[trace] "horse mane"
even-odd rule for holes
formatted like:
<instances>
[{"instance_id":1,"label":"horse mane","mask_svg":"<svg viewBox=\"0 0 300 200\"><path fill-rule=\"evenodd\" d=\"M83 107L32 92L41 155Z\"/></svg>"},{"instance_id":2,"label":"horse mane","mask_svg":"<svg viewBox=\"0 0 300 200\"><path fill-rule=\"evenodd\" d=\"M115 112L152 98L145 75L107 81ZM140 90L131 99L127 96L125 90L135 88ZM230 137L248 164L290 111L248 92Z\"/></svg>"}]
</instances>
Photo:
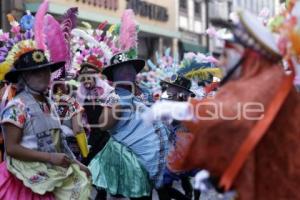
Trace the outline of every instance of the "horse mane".
<instances>
[{"instance_id":1,"label":"horse mane","mask_svg":"<svg viewBox=\"0 0 300 200\"><path fill-rule=\"evenodd\" d=\"M191 101L195 115L202 117L192 121L184 122L184 125L189 129L190 133L179 134L177 145L172 151L169 156L169 167L175 171L188 170L197 168L209 170L214 177L221 177L225 170L229 165L240 146L257 121L247 119L242 115L240 119L228 120L218 118L211 120L206 120L204 117L210 117L209 113L214 113L216 109L221 110L223 115L228 117L232 117L236 116L236 111L242 107L252 102L258 103L267 109L282 81L285 75L284 70L280 63L276 64L251 51L242 66L240 79L228 81L218 92L214 98L206 99L202 101L194 100ZM295 117L294 122L288 122L290 125L289 130L293 132L297 129L298 133L295 137L300 139L300 129L297 128L295 120L299 120L300 107L299 94L292 90L289 95L281 110L272 125L268 132L272 132L277 131L277 134L284 134L286 127L284 124L290 116L284 111L288 109L291 113L291 108L297 108L298 112L293 114ZM245 165L234 184L239 190L245 198L240 199L254 199L253 194L249 194L252 188L258 187L250 183L255 181L254 172L256 167L255 162L258 159L256 153L259 147L257 147L248 160ZM262 158L267 155L265 152L272 151L273 145L268 143L271 139L266 141L268 149L264 149L264 152L260 152L259 160L263 159L267 160L271 158ZM262 113L253 113L248 117L259 117ZM260 144L264 143L268 135L261 140ZM282 127L274 126L274 123L280 124ZM277 140L278 146L283 145ZM273 141L275 136L270 134Z\"/></svg>"}]
</instances>

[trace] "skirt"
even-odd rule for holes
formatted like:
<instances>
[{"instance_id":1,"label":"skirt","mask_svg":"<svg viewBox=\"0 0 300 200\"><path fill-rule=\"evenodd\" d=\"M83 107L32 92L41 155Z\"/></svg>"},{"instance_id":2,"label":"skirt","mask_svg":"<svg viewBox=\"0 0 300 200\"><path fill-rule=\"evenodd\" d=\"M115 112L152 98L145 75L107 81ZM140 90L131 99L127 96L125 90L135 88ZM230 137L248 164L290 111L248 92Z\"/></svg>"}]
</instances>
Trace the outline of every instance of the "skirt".
<instances>
[{"instance_id":1,"label":"skirt","mask_svg":"<svg viewBox=\"0 0 300 200\"><path fill-rule=\"evenodd\" d=\"M42 195L35 193L30 189L24 185L22 181L18 179L12 174L7 170L7 167L5 162L1 162L3 163L0 163L0 175L1 173L0 180L0 199L3 200L55 200L54 195L50 192L46 193Z\"/></svg>"},{"instance_id":2,"label":"skirt","mask_svg":"<svg viewBox=\"0 0 300 200\"><path fill-rule=\"evenodd\" d=\"M121 195L125 197L133 198L137 198L146 196L150 196L152 189L148 175L145 169L141 166L136 157L134 153L130 151L130 149L119 143L112 138L111 137L104 147L94 158L88 166L92 174L92 181L95 186L103 188L112 195Z\"/></svg>"},{"instance_id":3,"label":"skirt","mask_svg":"<svg viewBox=\"0 0 300 200\"><path fill-rule=\"evenodd\" d=\"M52 192L56 200L63 200L67 199L78 200L86 200L90 197L91 185L90 181L84 172L80 170L78 164L73 164L66 168L51 165L40 162L31 162L21 161L7 156L7 169L20 180L22 181L25 186L29 188L35 193L42 195L48 192Z\"/></svg>"}]
</instances>

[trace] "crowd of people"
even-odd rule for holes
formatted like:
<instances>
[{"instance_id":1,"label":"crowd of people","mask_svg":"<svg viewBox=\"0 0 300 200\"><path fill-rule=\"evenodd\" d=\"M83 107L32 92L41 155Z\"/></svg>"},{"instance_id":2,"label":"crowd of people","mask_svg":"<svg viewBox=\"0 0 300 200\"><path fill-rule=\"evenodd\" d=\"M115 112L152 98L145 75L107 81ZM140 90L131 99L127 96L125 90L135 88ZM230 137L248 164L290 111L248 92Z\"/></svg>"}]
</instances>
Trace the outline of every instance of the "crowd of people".
<instances>
[{"instance_id":1,"label":"crowd of people","mask_svg":"<svg viewBox=\"0 0 300 200\"><path fill-rule=\"evenodd\" d=\"M157 192L159 200L189 200L193 199L226 200L300 199L297 187L300 183L299 157L300 153L300 128L298 124L300 117L300 97L296 87L300 63L300 35L298 31L300 20L300 2L291 0L281 12L267 23L246 11L241 11L229 21L213 18L212 25L221 31L210 35L223 42L224 47L218 59L209 54L189 52L180 60L167 49L163 55L156 54L155 61L138 59L138 27L132 10L124 10L120 24L110 24L103 22L94 28L84 21L80 27L77 21L78 8L70 8L60 20L47 13L49 4L46 0L40 6L35 16L28 11L19 21L9 14L10 32L0 32L1 128L2 155L0 159L0 199L6 200L15 199L29 200L33 199L50 200L76 199L80 200L91 199L91 190L96 193L95 199L152 199L153 189ZM179 182L181 189L174 187L174 182Z\"/></svg>"}]
</instances>

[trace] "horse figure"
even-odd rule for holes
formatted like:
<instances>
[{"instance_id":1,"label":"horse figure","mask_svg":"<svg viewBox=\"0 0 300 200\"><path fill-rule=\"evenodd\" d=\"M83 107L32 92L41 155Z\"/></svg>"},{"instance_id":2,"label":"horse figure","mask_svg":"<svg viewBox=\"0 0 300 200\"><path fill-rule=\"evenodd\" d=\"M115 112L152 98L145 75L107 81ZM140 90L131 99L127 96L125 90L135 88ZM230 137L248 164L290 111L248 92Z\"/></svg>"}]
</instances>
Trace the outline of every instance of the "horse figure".
<instances>
[{"instance_id":1,"label":"horse figure","mask_svg":"<svg viewBox=\"0 0 300 200\"><path fill-rule=\"evenodd\" d=\"M248 156L241 169L233 181L232 187L238 192L238 199L244 200L289 199L295 200L300 199L298 188L300 184L300 128L299 124L300 116L300 95L292 85L292 74L287 74L279 60L275 61L267 56L275 52L261 53L250 46L242 43L246 50L243 57L239 78L227 81L219 90L214 98L202 100L191 100L194 116L201 117L195 120L183 122L191 133L180 134L177 146L169 157L169 166L174 170L185 170L197 168L206 169L215 177L221 177L230 165L242 144L249 135L250 131L267 115L267 111L273 109L273 101L276 95L281 91L284 84L288 86L286 90L287 94L278 112L274 113L273 120L269 123L263 136ZM258 35L254 26L249 26L252 22L248 14L241 14L239 27L244 26L243 30L247 32L257 42L262 42L261 47L270 50L268 44L258 38L265 34ZM218 186L223 186L220 181ZM217 111L217 115L211 116Z\"/></svg>"}]
</instances>

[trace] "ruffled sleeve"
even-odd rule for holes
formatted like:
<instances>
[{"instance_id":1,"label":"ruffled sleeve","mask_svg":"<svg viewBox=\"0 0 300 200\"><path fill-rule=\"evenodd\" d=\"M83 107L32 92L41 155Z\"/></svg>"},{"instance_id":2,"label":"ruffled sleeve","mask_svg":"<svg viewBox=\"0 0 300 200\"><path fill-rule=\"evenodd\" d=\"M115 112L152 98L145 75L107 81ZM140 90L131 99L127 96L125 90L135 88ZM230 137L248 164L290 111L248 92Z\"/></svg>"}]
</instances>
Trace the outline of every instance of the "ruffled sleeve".
<instances>
[{"instance_id":1,"label":"ruffled sleeve","mask_svg":"<svg viewBox=\"0 0 300 200\"><path fill-rule=\"evenodd\" d=\"M2 112L1 119L1 124L8 123L10 123L22 129L23 128L26 121L26 114L24 106L21 105L23 104L12 104L14 105L10 105Z\"/></svg>"},{"instance_id":2,"label":"ruffled sleeve","mask_svg":"<svg viewBox=\"0 0 300 200\"><path fill-rule=\"evenodd\" d=\"M82 106L74 99L76 98L70 98L69 103L70 101L69 106L68 118L69 116L70 118L79 113L83 111L84 110Z\"/></svg>"},{"instance_id":3,"label":"ruffled sleeve","mask_svg":"<svg viewBox=\"0 0 300 200\"><path fill-rule=\"evenodd\" d=\"M64 96L60 101L58 104L58 112L60 116L66 119L70 119L75 115L83 111L84 110L82 106L77 102L75 98L66 96Z\"/></svg>"}]
</instances>

